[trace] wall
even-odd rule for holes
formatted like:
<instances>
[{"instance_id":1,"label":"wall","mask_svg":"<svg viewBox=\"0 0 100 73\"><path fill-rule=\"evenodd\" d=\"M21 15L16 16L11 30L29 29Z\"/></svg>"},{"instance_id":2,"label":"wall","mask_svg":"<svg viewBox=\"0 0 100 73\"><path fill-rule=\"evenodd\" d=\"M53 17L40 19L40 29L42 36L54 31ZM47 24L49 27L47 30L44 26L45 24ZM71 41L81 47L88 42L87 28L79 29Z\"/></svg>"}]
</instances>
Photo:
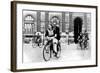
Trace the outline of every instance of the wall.
<instances>
[{"instance_id":1,"label":"wall","mask_svg":"<svg viewBox=\"0 0 100 73\"><path fill-rule=\"evenodd\" d=\"M10 29L10 7L11 9L10 5L10 1L12 0L0 0L0 73L12 73L10 70L10 36L11 32ZM53 73L51 72L57 73L55 72L62 73L87 73L85 72L92 73L99 73L100 71L100 66L96 67L88 68L86 68L69 69L56 70L44 71L35 71L34 73L42 73L40 72L47 73ZM45 2L53 2L51 3L55 2L60 3L75 4L91 5L98 5L98 9L100 7L100 5L99 7L100 1L98 0L32 0L30 1ZM100 43L100 38L98 38L98 43ZM100 48L99 44L98 47L98 53L99 51L100 52L99 48ZM100 19L99 17L100 15L98 14L98 20ZM98 37L100 37L100 33L98 33ZM27 73L32 73L34 72L24 72ZM100 28L100 25L97 26L99 27L98 28ZM100 58L99 56L98 60L99 59L100 62ZM98 13L100 13L100 9L99 11ZM100 22L99 20L98 24L99 24ZM99 32L100 30L100 29L99 29L98 30ZM100 57L100 55L100 53L99 54Z\"/></svg>"}]
</instances>

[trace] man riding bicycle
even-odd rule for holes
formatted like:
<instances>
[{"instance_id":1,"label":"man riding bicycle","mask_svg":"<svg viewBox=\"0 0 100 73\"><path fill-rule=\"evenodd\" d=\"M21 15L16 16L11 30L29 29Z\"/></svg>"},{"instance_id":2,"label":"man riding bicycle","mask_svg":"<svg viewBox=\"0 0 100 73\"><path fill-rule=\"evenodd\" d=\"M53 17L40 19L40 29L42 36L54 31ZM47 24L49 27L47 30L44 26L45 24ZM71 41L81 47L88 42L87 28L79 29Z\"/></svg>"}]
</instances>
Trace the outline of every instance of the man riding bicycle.
<instances>
[{"instance_id":1,"label":"man riding bicycle","mask_svg":"<svg viewBox=\"0 0 100 73\"><path fill-rule=\"evenodd\" d=\"M86 29L82 34L81 32L78 38L79 44L80 42L80 47L84 46L84 49L87 48L88 45L87 44L89 39L88 34ZM83 48L82 47L82 49L83 49Z\"/></svg>"}]
</instances>

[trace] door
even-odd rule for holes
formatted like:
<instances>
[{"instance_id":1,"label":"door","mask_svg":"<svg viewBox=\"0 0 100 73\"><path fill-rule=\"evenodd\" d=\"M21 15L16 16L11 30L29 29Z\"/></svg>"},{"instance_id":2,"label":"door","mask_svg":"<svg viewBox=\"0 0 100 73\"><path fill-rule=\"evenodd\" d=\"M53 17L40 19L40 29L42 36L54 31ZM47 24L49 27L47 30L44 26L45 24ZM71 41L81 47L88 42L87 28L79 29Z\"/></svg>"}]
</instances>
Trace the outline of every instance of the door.
<instances>
[{"instance_id":1,"label":"door","mask_svg":"<svg viewBox=\"0 0 100 73\"><path fill-rule=\"evenodd\" d=\"M74 42L77 43L78 43L78 37L82 31L82 18L78 17L77 16L74 20Z\"/></svg>"}]
</instances>

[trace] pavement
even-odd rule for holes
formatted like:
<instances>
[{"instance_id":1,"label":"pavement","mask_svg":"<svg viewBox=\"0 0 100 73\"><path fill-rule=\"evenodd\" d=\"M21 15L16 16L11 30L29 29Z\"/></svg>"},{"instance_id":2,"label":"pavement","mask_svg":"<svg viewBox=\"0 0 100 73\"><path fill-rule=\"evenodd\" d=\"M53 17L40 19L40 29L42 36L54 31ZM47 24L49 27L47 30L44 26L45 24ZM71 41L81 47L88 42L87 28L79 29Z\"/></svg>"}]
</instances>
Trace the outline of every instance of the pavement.
<instances>
[{"instance_id":1,"label":"pavement","mask_svg":"<svg viewBox=\"0 0 100 73\"><path fill-rule=\"evenodd\" d=\"M73 43L72 43L68 45L68 43L61 43L61 54L59 59L58 59L55 57L53 55L49 61L58 62L64 61L62 62L66 61L70 61L81 60L89 59L91 55L90 47L88 50L81 50L78 46L77 44ZM43 58L43 48L44 46L40 48L39 47L33 48L31 43L29 44L23 44L23 62L25 63L40 62L45 62Z\"/></svg>"}]
</instances>

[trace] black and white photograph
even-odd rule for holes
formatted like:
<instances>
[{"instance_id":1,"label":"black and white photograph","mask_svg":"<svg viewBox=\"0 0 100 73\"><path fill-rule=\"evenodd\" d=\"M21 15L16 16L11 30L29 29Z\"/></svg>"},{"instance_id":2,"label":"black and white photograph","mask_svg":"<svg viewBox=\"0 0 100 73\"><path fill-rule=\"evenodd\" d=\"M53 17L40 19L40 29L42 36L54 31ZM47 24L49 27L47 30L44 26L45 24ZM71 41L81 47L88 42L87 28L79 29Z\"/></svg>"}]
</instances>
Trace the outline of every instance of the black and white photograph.
<instances>
[{"instance_id":1,"label":"black and white photograph","mask_svg":"<svg viewBox=\"0 0 100 73\"><path fill-rule=\"evenodd\" d=\"M91 13L79 12L68 12L50 11L43 11L27 10L23 10L23 16L22 33L23 43L22 41L23 47L22 45L23 53L23 63L32 62L37 62L54 61L59 61L76 60L82 60L89 59L91 55L91 48L90 44L91 42L90 38L91 40L90 34L91 36Z\"/></svg>"},{"instance_id":2,"label":"black and white photograph","mask_svg":"<svg viewBox=\"0 0 100 73\"><path fill-rule=\"evenodd\" d=\"M16 33L16 69L18 70L23 69L21 70L28 69L38 69L49 68L47 69L54 68L58 68L63 67L67 68L70 67L74 67L89 66L96 65L96 22L96 7L88 6L77 6L55 4L49 4L43 3L45 4L39 3L35 3L19 2L17 3L16 1L16 14L15 12L16 18Z\"/></svg>"}]
</instances>

